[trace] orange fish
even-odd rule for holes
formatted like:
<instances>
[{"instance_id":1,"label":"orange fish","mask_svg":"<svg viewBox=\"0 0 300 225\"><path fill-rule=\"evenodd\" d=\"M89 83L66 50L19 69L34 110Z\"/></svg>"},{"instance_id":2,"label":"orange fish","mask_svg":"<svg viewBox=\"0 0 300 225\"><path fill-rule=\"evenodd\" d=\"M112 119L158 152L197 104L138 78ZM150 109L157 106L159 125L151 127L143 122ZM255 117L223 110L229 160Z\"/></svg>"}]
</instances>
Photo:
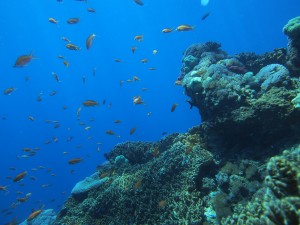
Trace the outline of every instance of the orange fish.
<instances>
[{"instance_id":1,"label":"orange fish","mask_svg":"<svg viewBox=\"0 0 300 225\"><path fill-rule=\"evenodd\" d=\"M3 94L8 95L9 95L16 89L12 87L9 88L5 89L3 92Z\"/></svg>"},{"instance_id":2,"label":"orange fish","mask_svg":"<svg viewBox=\"0 0 300 225\"><path fill-rule=\"evenodd\" d=\"M87 107L98 106L99 104L99 103L93 100L87 100L82 103L82 104Z\"/></svg>"},{"instance_id":3,"label":"orange fish","mask_svg":"<svg viewBox=\"0 0 300 225\"><path fill-rule=\"evenodd\" d=\"M74 158L70 160L69 159L68 164L72 165L75 164L82 162L82 158Z\"/></svg>"},{"instance_id":4,"label":"orange fish","mask_svg":"<svg viewBox=\"0 0 300 225\"><path fill-rule=\"evenodd\" d=\"M135 3L141 6L145 5L144 4L141 0L134 0Z\"/></svg>"},{"instance_id":5,"label":"orange fish","mask_svg":"<svg viewBox=\"0 0 300 225\"><path fill-rule=\"evenodd\" d=\"M63 61L63 64L67 67L71 66L69 65L71 64L67 61Z\"/></svg>"},{"instance_id":6,"label":"orange fish","mask_svg":"<svg viewBox=\"0 0 300 225\"><path fill-rule=\"evenodd\" d=\"M27 221L30 221L34 219L39 216L39 214L43 211L41 210L37 210L33 212L28 216Z\"/></svg>"},{"instance_id":7,"label":"orange fish","mask_svg":"<svg viewBox=\"0 0 300 225\"><path fill-rule=\"evenodd\" d=\"M133 127L130 131L130 135L131 135L136 131L136 127Z\"/></svg>"},{"instance_id":8,"label":"orange fish","mask_svg":"<svg viewBox=\"0 0 300 225\"><path fill-rule=\"evenodd\" d=\"M21 180L27 175L27 171L23 171L25 172L20 173L14 177L13 181L16 182L20 181Z\"/></svg>"},{"instance_id":9,"label":"orange fish","mask_svg":"<svg viewBox=\"0 0 300 225\"><path fill-rule=\"evenodd\" d=\"M27 65L33 58L33 54L31 53L28 55L23 55L18 57L13 67L23 67Z\"/></svg>"},{"instance_id":10,"label":"orange fish","mask_svg":"<svg viewBox=\"0 0 300 225\"><path fill-rule=\"evenodd\" d=\"M173 31L173 29L169 28L164 28L162 31L162 33L169 33Z\"/></svg>"},{"instance_id":11,"label":"orange fish","mask_svg":"<svg viewBox=\"0 0 300 225\"><path fill-rule=\"evenodd\" d=\"M171 108L171 112L174 112L176 108L178 105L177 103L174 103Z\"/></svg>"},{"instance_id":12,"label":"orange fish","mask_svg":"<svg viewBox=\"0 0 300 225\"><path fill-rule=\"evenodd\" d=\"M143 35L136 35L134 38L134 40L141 42L143 39Z\"/></svg>"},{"instance_id":13,"label":"orange fish","mask_svg":"<svg viewBox=\"0 0 300 225\"><path fill-rule=\"evenodd\" d=\"M78 23L80 19L78 18L69 18L67 21L68 24L74 24Z\"/></svg>"},{"instance_id":14,"label":"orange fish","mask_svg":"<svg viewBox=\"0 0 300 225\"><path fill-rule=\"evenodd\" d=\"M137 48L135 47L137 46L133 46L132 45L131 50L133 54Z\"/></svg>"},{"instance_id":15,"label":"orange fish","mask_svg":"<svg viewBox=\"0 0 300 225\"><path fill-rule=\"evenodd\" d=\"M93 41L96 36L95 34L92 34L89 36L88 37L86 40L86 47L88 51L92 45Z\"/></svg>"},{"instance_id":16,"label":"orange fish","mask_svg":"<svg viewBox=\"0 0 300 225\"><path fill-rule=\"evenodd\" d=\"M79 50L81 49L77 46L73 44L68 43L67 45L66 43L66 48L68 48L70 50Z\"/></svg>"},{"instance_id":17,"label":"orange fish","mask_svg":"<svg viewBox=\"0 0 300 225\"><path fill-rule=\"evenodd\" d=\"M194 27L189 25L181 25L177 27L176 30L179 31L189 31L194 29Z\"/></svg>"}]
</instances>

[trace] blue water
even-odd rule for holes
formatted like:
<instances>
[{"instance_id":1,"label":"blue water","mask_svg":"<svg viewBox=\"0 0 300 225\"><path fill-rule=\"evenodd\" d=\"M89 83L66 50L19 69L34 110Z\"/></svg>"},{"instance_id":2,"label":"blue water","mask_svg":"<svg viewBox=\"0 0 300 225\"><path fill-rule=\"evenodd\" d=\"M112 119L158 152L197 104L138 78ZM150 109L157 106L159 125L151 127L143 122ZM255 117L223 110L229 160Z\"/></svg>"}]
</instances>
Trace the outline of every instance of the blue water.
<instances>
[{"instance_id":1,"label":"blue water","mask_svg":"<svg viewBox=\"0 0 300 225\"><path fill-rule=\"evenodd\" d=\"M103 154L110 151L116 143L128 141L155 141L161 138L163 132L183 132L201 122L197 109L190 109L182 88L173 84L180 72L182 53L190 44L209 41L216 41L221 43L224 50L231 54L247 51L261 53L286 46L287 40L281 30L289 19L299 15L300 2L296 0L281 1L237 0L211 0L206 7L202 6L200 0L172 0L156 1L144 0L144 6L139 6L132 0L88 0L87 3L73 0L64 0L60 2L53 0L13 0L0 2L0 59L0 92L10 87L17 88L9 96L1 93L0 128L1 159L0 168L0 185L8 186L9 192L0 191L0 215L0 224L10 221L15 216L20 222L29 215L32 209L47 208L59 209L70 192L75 183L92 173L98 165L105 161ZM34 58L25 68L12 68L18 56L33 52ZM196 27L190 32L173 32L165 34L160 31L167 27L174 28L182 24L189 24ZM24 147L41 148L36 155L28 158L16 158L26 153L21 151ZM81 51L71 51L66 48L62 36L67 37L75 44L81 47ZM6 176L14 177L25 169L29 173L22 181L15 183ZM97 35L89 52L85 47L85 39L93 33ZM81 105L87 99L97 100L101 106L87 108ZM20 197L24 197L27 193L31 193L29 200L13 208L9 208ZM133 105L132 97L142 95L143 105ZM83 162L75 165L69 165L68 160L75 157L83 158ZM71 17L80 17L79 23L71 26L65 22ZM131 79L137 75L142 81L119 84L120 80ZM67 69L57 55L63 55L70 64ZM45 120L56 120L62 125L58 128L53 128L54 124L45 122ZM143 35L144 39L141 43L134 40L135 35ZM51 16L59 21L57 25L47 22ZM51 73L56 72L62 82L56 82ZM105 130L113 130L117 135L111 136L106 134ZM174 113L170 111L173 103L179 104ZM82 107L80 121L77 117L76 110ZM88 6L97 9L96 13L87 12ZM207 12L211 13L203 22L200 18ZM131 127L136 127L136 133L129 135ZM144 64L139 61L147 57L148 63ZM132 46L138 47L133 55L131 51ZM122 63L115 63L114 58L122 59ZM43 100L39 103L36 99L40 94ZM58 93L54 96L48 96L54 90ZM29 121L27 116L33 116L35 120ZM119 124L113 123L116 119L123 121ZM40 166L46 169L31 170ZM151 52L155 49L159 52L155 55ZM54 137L58 138L58 143L53 142ZM140 88L149 88L144 93ZM88 131L83 128L88 126L92 127ZM96 151L101 141L100 152ZM46 140L51 140L51 144L45 144ZM72 136L72 142L65 141ZM87 82L81 81L84 75ZM153 72L149 67L157 68ZM96 67L96 76L92 74ZM30 180L33 175L37 180ZM150 111L152 116L146 116ZM15 171L9 168L14 167Z\"/></svg>"}]
</instances>

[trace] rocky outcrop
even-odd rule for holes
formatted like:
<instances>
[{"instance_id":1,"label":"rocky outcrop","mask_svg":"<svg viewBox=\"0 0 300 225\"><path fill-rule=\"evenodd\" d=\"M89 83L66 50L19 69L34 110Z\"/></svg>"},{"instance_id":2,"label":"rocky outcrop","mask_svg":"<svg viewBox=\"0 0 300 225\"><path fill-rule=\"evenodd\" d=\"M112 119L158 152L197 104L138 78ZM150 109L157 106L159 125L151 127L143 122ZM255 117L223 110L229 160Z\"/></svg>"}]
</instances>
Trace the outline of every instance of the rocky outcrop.
<instances>
[{"instance_id":1,"label":"rocky outcrop","mask_svg":"<svg viewBox=\"0 0 300 225\"><path fill-rule=\"evenodd\" d=\"M288 21L288 23L284 26L283 31L288 37L288 48L289 62L288 62L292 70L296 70L296 72L299 72L300 70L300 16L298 17L296 17Z\"/></svg>"}]
</instances>

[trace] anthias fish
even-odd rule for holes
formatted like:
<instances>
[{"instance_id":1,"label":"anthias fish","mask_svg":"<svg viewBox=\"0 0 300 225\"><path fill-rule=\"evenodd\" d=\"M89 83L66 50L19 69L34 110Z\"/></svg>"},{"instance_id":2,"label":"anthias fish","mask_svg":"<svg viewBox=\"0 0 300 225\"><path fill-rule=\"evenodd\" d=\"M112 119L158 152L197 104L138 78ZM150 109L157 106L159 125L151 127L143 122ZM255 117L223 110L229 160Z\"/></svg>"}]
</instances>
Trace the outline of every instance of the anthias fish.
<instances>
[{"instance_id":1,"label":"anthias fish","mask_svg":"<svg viewBox=\"0 0 300 225\"><path fill-rule=\"evenodd\" d=\"M14 177L13 181L16 182L20 181L21 180L27 175L27 171L23 171L25 172L20 173Z\"/></svg>"},{"instance_id":2,"label":"anthias fish","mask_svg":"<svg viewBox=\"0 0 300 225\"><path fill-rule=\"evenodd\" d=\"M194 27L189 25L181 25L177 27L176 30L179 31L189 31L194 29Z\"/></svg>"},{"instance_id":3,"label":"anthias fish","mask_svg":"<svg viewBox=\"0 0 300 225\"><path fill-rule=\"evenodd\" d=\"M86 40L86 47L88 51L92 45L93 41L96 36L95 34L92 34L89 36L88 37Z\"/></svg>"},{"instance_id":4,"label":"anthias fish","mask_svg":"<svg viewBox=\"0 0 300 225\"><path fill-rule=\"evenodd\" d=\"M134 0L135 3L141 6L145 5L144 4L141 0Z\"/></svg>"},{"instance_id":5,"label":"anthias fish","mask_svg":"<svg viewBox=\"0 0 300 225\"><path fill-rule=\"evenodd\" d=\"M79 50L81 49L77 46L73 44L68 43L67 45L66 43L66 48L68 48L70 50Z\"/></svg>"},{"instance_id":6,"label":"anthias fish","mask_svg":"<svg viewBox=\"0 0 300 225\"><path fill-rule=\"evenodd\" d=\"M72 165L75 164L82 162L82 158L74 158L70 160L69 159L68 164Z\"/></svg>"},{"instance_id":7,"label":"anthias fish","mask_svg":"<svg viewBox=\"0 0 300 225\"><path fill-rule=\"evenodd\" d=\"M33 58L33 54L31 53L28 55L23 55L18 57L13 67L23 67L27 65Z\"/></svg>"},{"instance_id":8,"label":"anthias fish","mask_svg":"<svg viewBox=\"0 0 300 225\"><path fill-rule=\"evenodd\" d=\"M43 211L41 210L37 210L33 212L28 216L27 221L30 221L39 216L39 214Z\"/></svg>"},{"instance_id":9,"label":"anthias fish","mask_svg":"<svg viewBox=\"0 0 300 225\"><path fill-rule=\"evenodd\" d=\"M178 105L177 103L174 103L171 108L171 112L174 112L176 108Z\"/></svg>"},{"instance_id":10,"label":"anthias fish","mask_svg":"<svg viewBox=\"0 0 300 225\"><path fill-rule=\"evenodd\" d=\"M69 18L67 21L68 24L75 24L79 22L81 20L78 18Z\"/></svg>"},{"instance_id":11,"label":"anthias fish","mask_svg":"<svg viewBox=\"0 0 300 225\"><path fill-rule=\"evenodd\" d=\"M82 104L87 107L97 106L100 104L96 101L92 100L87 100L82 103Z\"/></svg>"}]
</instances>

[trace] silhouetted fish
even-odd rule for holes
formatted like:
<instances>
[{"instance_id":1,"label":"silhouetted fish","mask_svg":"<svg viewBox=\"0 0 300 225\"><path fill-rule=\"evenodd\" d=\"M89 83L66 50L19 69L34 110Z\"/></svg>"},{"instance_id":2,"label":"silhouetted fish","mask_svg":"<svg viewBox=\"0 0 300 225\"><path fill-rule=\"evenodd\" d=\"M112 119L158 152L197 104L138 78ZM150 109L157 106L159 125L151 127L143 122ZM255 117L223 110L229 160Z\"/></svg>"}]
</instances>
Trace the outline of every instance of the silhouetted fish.
<instances>
[{"instance_id":1,"label":"silhouetted fish","mask_svg":"<svg viewBox=\"0 0 300 225\"><path fill-rule=\"evenodd\" d=\"M205 13L202 17L201 19L202 21L206 19L210 14L209 12L207 13Z\"/></svg>"}]
</instances>

